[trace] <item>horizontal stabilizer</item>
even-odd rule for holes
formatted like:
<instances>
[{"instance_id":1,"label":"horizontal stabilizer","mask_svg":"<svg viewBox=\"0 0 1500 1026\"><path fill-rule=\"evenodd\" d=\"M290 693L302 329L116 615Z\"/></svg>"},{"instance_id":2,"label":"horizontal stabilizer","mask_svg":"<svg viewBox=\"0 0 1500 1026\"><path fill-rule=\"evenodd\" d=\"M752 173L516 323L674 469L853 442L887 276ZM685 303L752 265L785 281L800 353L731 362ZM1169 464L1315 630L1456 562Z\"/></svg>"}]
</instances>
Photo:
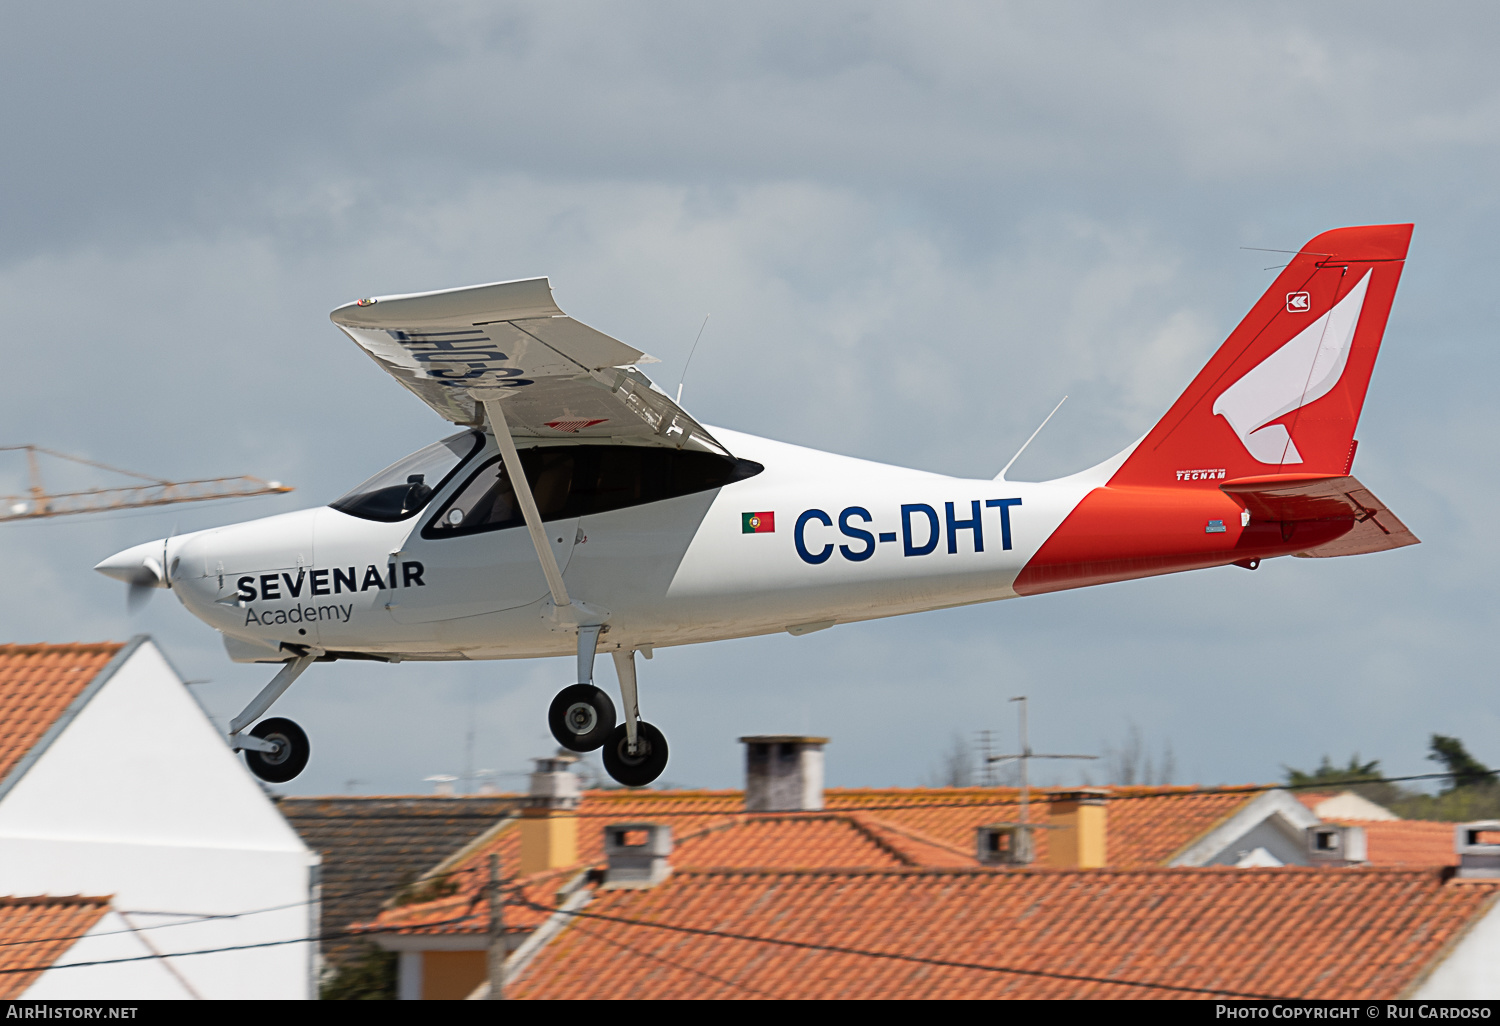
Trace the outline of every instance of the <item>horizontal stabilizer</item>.
<instances>
[{"instance_id":1,"label":"horizontal stabilizer","mask_svg":"<svg viewBox=\"0 0 1500 1026\"><path fill-rule=\"evenodd\" d=\"M1419 539L1377 498L1353 476L1315 477L1295 475L1269 475L1225 481L1219 488L1242 504L1254 520L1287 523L1320 520L1352 519L1354 523L1350 531L1333 540L1295 555L1302 557L1333 557L1382 551L1419 543Z\"/></svg>"}]
</instances>

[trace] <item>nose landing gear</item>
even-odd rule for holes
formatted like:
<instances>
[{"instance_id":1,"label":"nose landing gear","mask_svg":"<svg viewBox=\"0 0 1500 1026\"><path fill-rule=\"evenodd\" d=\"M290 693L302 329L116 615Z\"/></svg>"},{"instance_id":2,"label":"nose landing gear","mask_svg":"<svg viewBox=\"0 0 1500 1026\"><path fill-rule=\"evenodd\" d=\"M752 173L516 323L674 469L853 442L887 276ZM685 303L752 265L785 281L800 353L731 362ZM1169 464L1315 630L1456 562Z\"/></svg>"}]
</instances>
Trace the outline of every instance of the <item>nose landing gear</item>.
<instances>
[{"instance_id":1,"label":"nose landing gear","mask_svg":"<svg viewBox=\"0 0 1500 1026\"><path fill-rule=\"evenodd\" d=\"M265 720L252 729L251 735L269 744L274 750L270 752L246 749L246 761L249 768L259 778L271 783L283 783L296 777L306 766L310 756L310 744L304 731L291 720L277 717Z\"/></svg>"},{"instance_id":2,"label":"nose landing gear","mask_svg":"<svg viewBox=\"0 0 1500 1026\"><path fill-rule=\"evenodd\" d=\"M259 778L269 783L284 783L298 776L307 765L310 755L310 744L305 732L293 721L278 717L262 721L246 735L241 731L267 711L322 651L311 650L285 664L272 680L230 724L229 742L232 750L246 752L247 767Z\"/></svg>"},{"instance_id":3,"label":"nose landing gear","mask_svg":"<svg viewBox=\"0 0 1500 1026\"><path fill-rule=\"evenodd\" d=\"M602 627L591 626L578 628L578 673L580 682L563 689L554 699L549 709L548 720L553 735L562 746L573 751L586 752L601 748L605 768L612 778L627 787L642 787L656 780L664 770L668 759L668 743L659 729L639 719L634 649L613 652L625 713L625 722L616 725L616 708L607 694L592 683L594 659Z\"/></svg>"}]
</instances>

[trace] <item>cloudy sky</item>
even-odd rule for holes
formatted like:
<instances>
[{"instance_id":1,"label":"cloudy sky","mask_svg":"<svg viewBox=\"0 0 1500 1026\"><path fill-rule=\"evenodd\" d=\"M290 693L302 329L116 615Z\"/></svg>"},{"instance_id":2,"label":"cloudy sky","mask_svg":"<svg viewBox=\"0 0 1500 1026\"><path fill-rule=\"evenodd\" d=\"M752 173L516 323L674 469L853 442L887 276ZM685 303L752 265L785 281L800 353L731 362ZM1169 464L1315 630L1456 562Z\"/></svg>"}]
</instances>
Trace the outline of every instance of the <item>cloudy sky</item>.
<instances>
[{"instance_id":1,"label":"cloudy sky","mask_svg":"<svg viewBox=\"0 0 1500 1026\"><path fill-rule=\"evenodd\" d=\"M1494 469L1500 75L1493 58L1500 14L1488 5L1308 4L1072 4L264 3L8 4L0 13L0 444L35 443L171 479L250 473L296 485L286 497L0 526L0 635L9 642L155 636L222 723L269 677L266 668L231 665L214 634L165 595L127 616L122 587L90 571L95 561L137 541L326 502L381 466L445 433L445 423L395 385L327 322L327 311L353 298L547 274L567 312L661 358L655 377L671 389L705 313L713 316L686 383L685 405L706 422L881 461L991 477L1064 393L1072 397L1011 474L1035 479L1078 470L1120 450L1153 423L1269 283L1274 255L1336 225L1413 221L1417 230L1363 418L1357 473L1425 542L1391 554L1208 571L831 630L663 651L643 667L643 713L669 733L672 783L728 787L740 780L742 733L828 733L831 784L912 785L930 777L954 734L1015 730L1010 695L1029 694L1038 750L1104 752L1136 724L1156 751L1171 743L1179 782L1259 781L1354 750L1395 772L1421 772L1428 733L1458 733L1484 761L1500 762L1500 706L1493 663L1497 536L1483 525L1500 500ZM294 793L426 791L428 775L463 772L471 728L474 767L516 774L551 747L544 712L570 661L316 666L276 708L309 729L315 756ZM23 487L23 462L0 453L0 494ZM57 470L53 483L105 484Z\"/></svg>"}]
</instances>

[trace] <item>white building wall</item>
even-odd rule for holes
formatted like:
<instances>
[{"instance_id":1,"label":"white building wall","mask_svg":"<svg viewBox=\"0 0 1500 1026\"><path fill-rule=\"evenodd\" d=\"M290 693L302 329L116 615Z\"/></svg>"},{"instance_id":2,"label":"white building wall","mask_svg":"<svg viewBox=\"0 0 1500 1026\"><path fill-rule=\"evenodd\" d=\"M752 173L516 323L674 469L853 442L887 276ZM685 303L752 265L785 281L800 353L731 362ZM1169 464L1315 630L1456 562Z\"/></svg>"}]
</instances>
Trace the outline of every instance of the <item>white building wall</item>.
<instances>
[{"instance_id":1,"label":"white building wall","mask_svg":"<svg viewBox=\"0 0 1500 1026\"><path fill-rule=\"evenodd\" d=\"M397 999L405 1001L421 1000L423 979L423 952L419 950L399 951L398 960L398 974Z\"/></svg>"},{"instance_id":2,"label":"white building wall","mask_svg":"<svg viewBox=\"0 0 1500 1026\"><path fill-rule=\"evenodd\" d=\"M149 957L154 953L138 933L116 912L111 910L53 964L62 967L46 970L21 996L23 1000L126 1000L187 999L195 996L170 966ZM104 963L69 968L72 963Z\"/></svg>"},{"instance_id":3,"label":"white building wall","mask_svg":"<svg viewBox=\"0 0 1500 1026\"><path fill-rule=\"evenodd\" d=\"M1496 902L1478 923L1471 928L1410 997L1420 1000L1500 1000L1500 902ZM1464 884L1450 882L1446 886L1464 886Z\"/></svg>"},{"instance_id":4,"label":"white building wall","mask_svg":"<svg viewBox=\"0 0 1500 1026\"><path fill-rule=\"evenodd\" d=\"M192 988L209 998L304 998L313 996L314 946L298 939L310 936L312 872L317 860L229 748L157 648L148 641L135 650L0 801L0 894L111 894L114 907L131 916L161 952L253 945L245 950L179 957L172 960Z\"/></svg>"}]
</instances>

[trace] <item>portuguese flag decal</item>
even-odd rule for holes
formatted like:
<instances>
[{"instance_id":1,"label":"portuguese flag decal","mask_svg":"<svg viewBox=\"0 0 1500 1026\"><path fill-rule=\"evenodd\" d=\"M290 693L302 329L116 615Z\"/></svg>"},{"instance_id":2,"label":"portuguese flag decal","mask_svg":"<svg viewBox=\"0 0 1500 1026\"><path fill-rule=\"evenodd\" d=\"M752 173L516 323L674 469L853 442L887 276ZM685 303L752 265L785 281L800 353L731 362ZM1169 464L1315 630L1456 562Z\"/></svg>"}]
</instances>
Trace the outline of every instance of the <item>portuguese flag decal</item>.
<instances>
[{"instance_id":1,"label":"portuguese flag decal","mask_svg":"<svg viewBox=\"0 0 1500 1026\"><path fill-rule=\"evenodd\" d=\"M765 512L750 512L742 513L742 533L774 533L775 529L774 512L767 511Z\"/></svg>"}]
</instances>

